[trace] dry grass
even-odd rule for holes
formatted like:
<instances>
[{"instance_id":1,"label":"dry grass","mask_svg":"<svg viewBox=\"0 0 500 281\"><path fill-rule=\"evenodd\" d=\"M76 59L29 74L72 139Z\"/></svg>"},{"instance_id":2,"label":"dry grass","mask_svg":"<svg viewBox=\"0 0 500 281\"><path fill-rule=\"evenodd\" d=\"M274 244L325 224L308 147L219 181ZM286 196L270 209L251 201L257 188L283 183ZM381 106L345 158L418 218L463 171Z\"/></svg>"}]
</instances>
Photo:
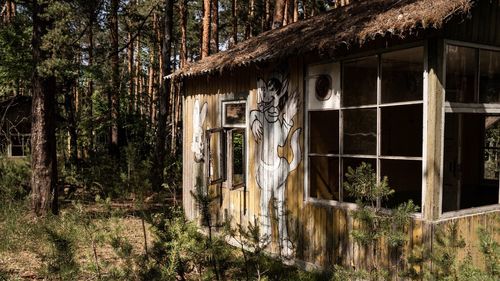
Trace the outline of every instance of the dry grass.
<instances>
[{"instance_id":1,"label":"dry grass","mask_svg":"<svg viewBox=\"0 0 500 281\"><path fill-rule=\"evenodd\" d=\"M125 261L110 244L112 237L118 237L132 246L132 253L129 258L138 260L144 255L144 238L141 218L133 215L124 215L128 213L137 213L130 204L113 204L112 210L120 210L118 214L99 205L89 205L80 210L78 216L74 217L74 213L78 211L73 206L65 209L59 218L53 218L47 223L49 228L71 240L74 246L72 255L77 266L77 276L72 280L97 280L98 275L96 271L94 253L91 241L96 241L96 249L101 277L109 276L111 270L122 269L126 267ZM13 280L61 280L56 276L52 276L47 270L47 266L54 252L53 245L48 242L46 232L43 225L43 221L36 222L28 216L15 218L18 222L17 226L7 223L4 218L0 218L0 234L11 245L0 249L0 280L6 276ZM152 239L149 229L149 224L146 223L147 244L152 245ZM137 264L135 261L132 265L132 271L137 272ZM21 229L11 229L17 227Z\"/></svg>"}]
</instances>

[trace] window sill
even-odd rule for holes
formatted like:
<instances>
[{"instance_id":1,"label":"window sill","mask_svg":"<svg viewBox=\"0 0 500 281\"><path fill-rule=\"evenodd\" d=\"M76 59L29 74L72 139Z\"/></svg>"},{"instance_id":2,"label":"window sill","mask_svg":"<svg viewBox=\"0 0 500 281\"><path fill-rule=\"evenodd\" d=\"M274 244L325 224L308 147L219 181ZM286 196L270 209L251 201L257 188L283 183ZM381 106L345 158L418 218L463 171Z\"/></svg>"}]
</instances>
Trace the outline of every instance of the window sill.
<instances>
[{"instance_id":1,"label":"window sill","mask_svg":"<svg viewBox=\"0 0 500 281\"><path fill-rule=\"evenodd\" d=\"M466 209L455 211L446 212L441 214L439 218L436 222L446 221L447 220L461 218L472 216L479 215L492 212L500 211L500 204L494 204L496 205L491 205Z\"/></svg>"},{"instance_id":2,"label":"window sill","mask_svg":"<svg viewBox=\"0 0 500 281\"><path fill-rule=\"evenodd\" d=\"M305 199L305 203L308 204L315 205L321 207L330 207L351 211L355 210L358 208L357 204L353 203L345 202L341 202L330 200L319 199L309 197L309 198ZM414 213L410 215L414 219L421 219L423 218L422 213ZM389 214L389 210L384 208L380 210L382 213Z\"/></svg>"}]
</instances>

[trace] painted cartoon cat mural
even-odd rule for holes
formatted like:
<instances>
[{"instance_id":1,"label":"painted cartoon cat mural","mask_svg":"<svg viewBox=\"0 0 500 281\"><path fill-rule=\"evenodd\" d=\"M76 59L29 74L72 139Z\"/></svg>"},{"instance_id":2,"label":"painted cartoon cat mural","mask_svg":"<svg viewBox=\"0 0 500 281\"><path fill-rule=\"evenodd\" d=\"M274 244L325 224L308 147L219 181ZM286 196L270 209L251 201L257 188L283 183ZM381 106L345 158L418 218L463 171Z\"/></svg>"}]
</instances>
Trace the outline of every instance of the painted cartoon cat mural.
<instances>
[{"instance_id":1,"label":"painted cartoon cat mural","mask_svg":"<svg viewBox=\"0 0 500 281\"><path fill-rule=\"evenodd\" d=\"M278 229L280 242L282 246L282 256L288 256L293 252L288 234L286 215L286 185L289 173L297 168L302 158L299 141L301 128L296 129L292 134L291 130L294 125L294 118L298 110L298 99L296 91L288 93L289 82L288 77L282 78L278 76L265 81L259 78L257 82L258 99L257 104L257 109L250 112L250 125L254 138L257 143L258 162L256 168L256 181L261 190L260 203L261 214L260 219L263 234L271 235L271 215L278 218ZM290 144L293 155L293 159L290 163L285 156L280 156L277 149L286 145L289 136L291 136ZM270 209L275 209L275 214L270 214ZM275 208L270 208L273 201L275 201Z\"/></svg>"}]
</instances>

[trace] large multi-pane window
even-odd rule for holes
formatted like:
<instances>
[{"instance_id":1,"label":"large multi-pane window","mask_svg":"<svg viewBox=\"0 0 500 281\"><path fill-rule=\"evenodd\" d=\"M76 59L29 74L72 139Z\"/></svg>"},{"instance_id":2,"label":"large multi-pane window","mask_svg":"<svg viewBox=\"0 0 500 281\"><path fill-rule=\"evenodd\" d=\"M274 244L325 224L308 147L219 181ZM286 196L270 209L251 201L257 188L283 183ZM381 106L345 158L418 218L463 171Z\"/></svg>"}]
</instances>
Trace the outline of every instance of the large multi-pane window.
<instances>
[{"instance_id":1,"label":"large multi-pane window","mask_svg":"<svg viewBox=\"0 0 500 281\"><path fill-rule=\"evenodd\" d=\"M348 167L355 168L364 162L370 164L378 178L388 176L390 185L396 192L387 202L382 202L383 207L392 207L404 201L413 200L417 205L421 205L422 182L423 100L424 47L411 48L358 59L342 63L342 88L340 96L340 107L319 110L311 109L308 112L309 143L308 148L308 178L309 196L316 199L331 200L342 202L355 202L343 187L343 183Z\"/></svg>"},{"instance_id":2,"label":"large multi-pane window","mask_svg":"<svg viewBox=\"0 0 500 281\"><path fill-rule=\"evenodd\" d=\"M442 211L447 212L476 207L499 204L500 139L500 49L494 50L483 48L447 44L446 49L445 123L443 171Z\"/></svg>"}]
</instances>

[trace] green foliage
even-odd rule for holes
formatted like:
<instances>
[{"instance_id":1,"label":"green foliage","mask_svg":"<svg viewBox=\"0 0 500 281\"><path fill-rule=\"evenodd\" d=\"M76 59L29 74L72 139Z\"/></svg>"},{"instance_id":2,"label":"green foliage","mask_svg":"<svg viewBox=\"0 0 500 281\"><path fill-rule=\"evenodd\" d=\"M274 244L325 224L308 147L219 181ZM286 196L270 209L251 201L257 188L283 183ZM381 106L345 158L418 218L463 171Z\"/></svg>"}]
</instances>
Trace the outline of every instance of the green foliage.
<instances>
[{"instance_id":1,"label":"green foliage","mask_svg":"<svg viewBox=\"0 0 500 281\"><path fill-rule=\"evenodd\" d=\"M355 168L348 167L346 175L346 181L344 185L345 190L352 196L359 200L358 205L370 204L372 207L376 207L377 200L385 200L394 193L394 190L390 189L388 182L388 178L384 177L380 182L377 182L377 177L370 164L363 162L360 166Z\"/></svg>"},{"instance_id":2,"label":"green foliage","mask_svg":"<svg viewBox=\"0 0 500 281\"><path fill-rule=\"evenodd\" d=\"M357 244L367 249L368 268L359 270L343 269L337 266L334 270L334 280L339 280L342 278L348 278L354 280L384 280L388 278L389 272L383 268L379 261L377 251L381 241L386 241L390 249L395 250L402 256L401 249L408 237L407 228L411 220L411 214L418 212L418 207L411 200L398 206L394 209L384 210L380 207L383 201L388 199L394 192L389 186L389 181L387 177L377 180L377 176L370 165L363 162L360 166L355 169L348 167L344 184L345 189L350 195L356 198L357 208L351 212L354 220L358 222L358 226L351 231L351 235Z\"/></svg>"},{"instance_id":3,"label":"green foliage","mask_svg":"<svg viewBox=\"0 0 500 281\"><path fill-rule=\"evenodd\" d=\"M0 204L8 204L17 200L21 200L25 198L28 194L30 185L30 176L31 172L30 165L29 161L25 159L10 159L0 156Z\"/></svg>"}]
</instances>

